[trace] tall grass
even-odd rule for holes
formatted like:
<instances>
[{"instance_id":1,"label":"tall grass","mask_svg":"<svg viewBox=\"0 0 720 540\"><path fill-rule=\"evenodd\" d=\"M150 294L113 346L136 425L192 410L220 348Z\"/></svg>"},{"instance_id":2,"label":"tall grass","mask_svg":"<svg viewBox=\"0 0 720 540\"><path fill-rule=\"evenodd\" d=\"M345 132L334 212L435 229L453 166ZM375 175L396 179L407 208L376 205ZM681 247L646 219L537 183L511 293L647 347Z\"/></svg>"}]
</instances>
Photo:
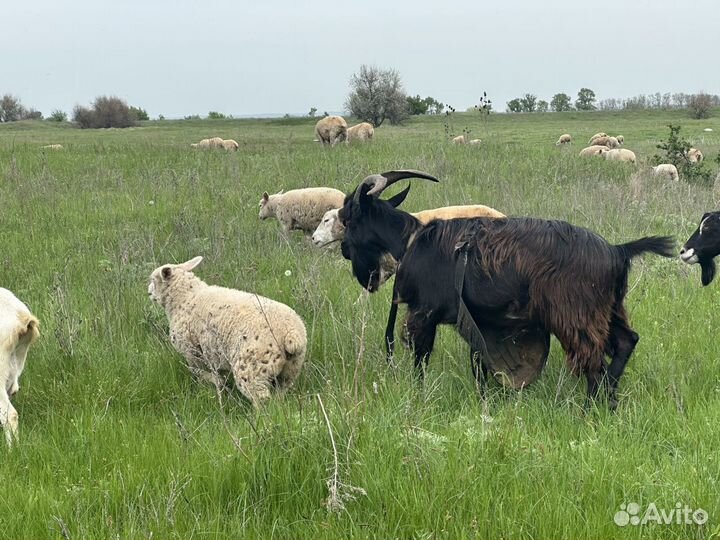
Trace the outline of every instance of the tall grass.
<instances>
[{"instance_id":1,"label":"tall grass","mask_svg":"<svg viewBox=\"0 0 720 540\"><path fill-rule=\"evenodd\" d=\"M698 271L675 261L649 257L634 264L627 304L641 340L621 382L619 411L583 411L584 385L566 372L563 353L554 341L546 371L534 385L517 394L491 384L485 399L479 401L470 374L468 348L451 327L441 328L424 386L414 379L410 352L399 351L398 369L385 365L381 338L390 297L389 286L366 299L336 247L319 251L298 233L284 236L275 222L258 222L257 207L261 192L322 184L349 191L367 174L402 167L426 170L442 178L439 186L416 181L404 206L411 211L449 204L480 202L510 214L559 218L593 229L617 244L648 234L671 234L683 243L704 211L715 208L718 192L712 188L662 182L623 164L577 158L580 145L560 149L553 144L560 133L570 132L580 144L598 130L621 134L641 159L651 155L671 120L709 156L720 148L718 121L690 121L673 112L495 115L485 124L471 114L455 120L485 142L481 147L453 146L445 139L442 118L422 118L401 127L382 126L372 144L324 149L312 143L312 122L255 121L153 122L127 130L82 131L46 123L29 122L0 126L0 285L15 291L41 319L42 338L31 351L15 404L20 414L21 440L11 451L0 447L0 530L6 538L552 538L709 538L719 533L720 363L716 334L720 296L717 287L700 288ZM164 315L146 295L149 272L161 263L185 261L197 254L206 257L197 272L205 281L257 292L291 305L306 321L310 344L307 365L293 390L256 412L234 391L218 398L213 388L194 382L170 344ZM672 510L678 502L709 511L707 525L615 526L613 515L630 501ZM191 151L188 144L215 134L241 143L237 153ZM334 477L344 511L328 511L328 480ZM48 152L38 146L62 142L65 150Z\"/></svg>"}]
</instances>

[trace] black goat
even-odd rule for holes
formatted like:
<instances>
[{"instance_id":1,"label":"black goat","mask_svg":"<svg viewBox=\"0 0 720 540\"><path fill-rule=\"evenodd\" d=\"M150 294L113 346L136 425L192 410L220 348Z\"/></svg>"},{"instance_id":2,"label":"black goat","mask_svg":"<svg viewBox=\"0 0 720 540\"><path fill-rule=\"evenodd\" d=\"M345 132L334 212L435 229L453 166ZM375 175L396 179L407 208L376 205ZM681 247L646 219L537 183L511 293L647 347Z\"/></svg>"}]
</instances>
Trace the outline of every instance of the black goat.
<instances>
[{"instance_id":1,"label":"black goat","mask_svg":"<svg viewBox=\"0 0 720 540\"><path fill-rule=\"evenodd\" d=\"M716 270L714 259L720 252L720 212L716 211L703 214L700 224L681 249L680 256L683 261L688 264L694 264L699 263L701 267L701 279L703 286L707 286L713 280Z\"/></svg>"},{"instance_id":2,"label":"black goat","mask_svg":"<svg viewBox=\"0 0 720 540\"><path fill-rule=\"evenodd\" d=\"M412 216L377 198L386 187L403 178L417 177L437 181L433 176L415 171L392 171L366 178L354 192L346 197L340 216L347 228L342 253L352 261L353 272L359 282L371 292L377 290L380 257L387 252L400 262L395 280L393 302L408 304L408 334L414 347L416 368L422 372L433 348L437 325L457 323L460 300L455 283L458 260L458 246L465 246L467 261L462 298L476 324L497 327L538 326L555 335L565 350L571 372L586 375L589 399L595 397L603 377L607 374L610 406L615 407L617 384L639 338L630 326L623 303L627 288L627 278L632 258L646 252L671 257L672 239L668 237L647 237L622 245L612 245L593 232L564 222L526 218L489 219L477 218L434 221L424 226ZM473 370L479 380L485 366L474 366ZM608 367L604 360L605 353L613 359ZM471 359L483 351L471 350Z\"/></svg>"}]
</instances>

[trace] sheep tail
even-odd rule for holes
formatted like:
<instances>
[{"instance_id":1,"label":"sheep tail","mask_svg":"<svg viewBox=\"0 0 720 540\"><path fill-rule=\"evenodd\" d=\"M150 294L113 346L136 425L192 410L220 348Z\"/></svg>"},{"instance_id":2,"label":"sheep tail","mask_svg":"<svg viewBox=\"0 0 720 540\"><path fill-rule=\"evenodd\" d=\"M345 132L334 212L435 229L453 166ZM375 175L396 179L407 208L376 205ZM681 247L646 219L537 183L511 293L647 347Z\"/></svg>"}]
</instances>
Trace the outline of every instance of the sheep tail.
<instances>
[{"instance_id":1,"label":"sheep tail","mask_svg":"<svg viewBox=\"0 0 720 540\"><path fill-rule=\"evenodd\" d=\"M615 246L623 255L628 260L647 252L655 253L664 257L672 257L675 255L674 244L674 238L666 236L651 236Z\"/></svg>"},{"instance_id":2,"label":"sheep tail","mask_svg":"<svg viewBox=\"0 0 720 540\"><path fill-rule=\"evenodd\" d=\"M21 328L18 337L18 342L29 345L40 335L39 328L39 322L37 318L30 314L24 313L19 314Z\"/></svg>"},{"instance_id":3,"label":"sheep tail","mask_svg":"<svg viewBox=\"0 0 720 540\"><path fill-rule=\"evenodd\" d=\"M284 344L285 353L291 356L296 356L300 354L304 354L307 346L307 341L305 332L293 329L292 329L285 335Z\"/></svg>"}]
</instances>

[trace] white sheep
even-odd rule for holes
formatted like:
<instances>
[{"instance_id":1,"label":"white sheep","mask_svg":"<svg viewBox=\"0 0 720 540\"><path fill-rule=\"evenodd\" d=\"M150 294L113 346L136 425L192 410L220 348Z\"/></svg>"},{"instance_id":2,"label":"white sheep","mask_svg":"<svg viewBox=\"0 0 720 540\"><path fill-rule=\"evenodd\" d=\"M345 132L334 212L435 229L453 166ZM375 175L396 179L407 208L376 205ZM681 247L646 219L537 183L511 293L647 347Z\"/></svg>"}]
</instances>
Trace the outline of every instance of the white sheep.
<instances>
[{"instance_id":1,"label":"white sheep","mask_svg":"<svg viewBox=\"0 0 720 540\"><path fill-rule=\"evenodd\" d=\"M606 135L606 136L597 137L591 140L590 146L595 146L602 145L606 146L610 148L614 148L620 144L615 137L611 137ZM614 144L616 146L610 146Z\"/></svg>"},{"instance_id":2,"label":"white sheep","mask_svg":"<svg viewBox=\"0 0 720 540\"><path fill-rule=\"evenodd\" d=\"M63 149L63 146L60 144L49 144L41 147L42 149L59 150Z\"/></svg>"},{"instance_id":3,"label":"white sheep","mask_svg":"<svg viewBox=\"0 0 720 540\"><path fill-rule=\"evenodd\" d=\"M695 148L690 148L687 152L687 158L690 163L699 163L703 161L704 157L701 151Z\"/></svg>"},{"instance_id":4,"label":"white sheep","mask_svg":"<svg viewBox=\"0 0 720 540\"><path fill-rule=\"evenodd\" d=\"M480 139L472 139L467 142L468 145L478 145L482 144L482 140Z\"/></svg>"},{"instance_id":5,"label":"white sheep","mask_svg":"<svg viewBox=\"0 0 720 540\"><path fill-rule=\"evenodd\" d=\"M367 122L364 122L348 128L347 131L346 142L349 143L355 140L362 141L369 141L373 139L374 133L374 129L373 125Z\"/></svg>"},{"instance_id":6,"label":"white sheep","mask_svg":"<svg viewBox=\"0 0 720 540\"><path fill-rule=\"evenodd\" d=\"M450 140L455 144L465 144L467 141L467 136L468 135L464 134L455 137Z\"/></svg>"},{"instance_id":7,"label":"white sheep","mask_svg":"<svg viewBox=\"0 0 720 540\"><path fill-rule=\"evenodd\" d=\"M488 217L501 218L506 216L500 212L490 207L482 205L461 205L457 206L449 206L412 213L421 223L426 224L435 219L446 219L480 217ZM338 216L340 208L336 208L327 211L312 235L312 241L318 248L343 239L345 234L345 228Z\"/></svg>"},{"instance_id":8,"label":"white sheep","mask_svg":"<svg viewBox=\"0 0 720 540\"><path fill-rule=\"evenodd\" d=\"M617 135L616 138L619 144L622 145L624 144L624 136L622 135Z\"/></svg>"},{"instance_id":9,"label":"white sheep","mask_svg":"<svg viewBox=\"0 0 720 540\"><path fill-rule=\"evenodd\" d=\"M605 160L616 161L620 161L625 162L636 163L636 157L635 153L630 150L626 149L611 149L604 153Z\"/></svg>"},{"instance_id":10,"label":"white sheep","mask_svg":"<svg viewBox=\"0 0 720 540\"><path fill-rule=\"evenodd\" d=\"M587 156L602 156L610 150L604 145L594 145L582 149L578 155L582 157Z\"/></svg>"},{"instance_id":11,"label":"white sheep","mask_svg":"<svg viewBox=\"0 0 720 540\"><path fill-rule=\"evenodd\" d=\"M239 390L256 407L270 397L270 387L275 386L285 390L295 381L303 365L307 348L307 337L304 323L297 313L285 304L248 292L206 284L191 271L202 261L202 257L197 257L179 265L167 264L157 268L151 273L148 293L152 300L164 308L168 318L171 342L175 349L184 356L192 373L199 378L213 383L221 389L231 373Z\"/></svg>"},{"instance_id":12,"label":"white sheep","mask_svg":"<svg viewBox=\"0 0 720 540\"><path fill-rule=\"evenodd\" d=\"M660 176L669 178L671 180L678 181L679 177L678 170L674 164L661 164L652 168L653 176L660 177Z\"/></svg>"},{"instance_id":13,"label":"white sheep","mask_svg":"<svg viewBox=\"0 0 720 540\"><path fill-rule=\"evenodd\" d=\"M603 132L599 132L592 136L588 142L588 145L592 145L592 141L597 138L604 137L608 136L607 135L607 133Z\"/></svg>"},{"instance_id":14,"label":"white sheep","mask_svg":"<svg viewBox=\"0 0 720 540\"><path fill-rule=\"evenodd\" d=\"M345 141L347 137L347 124L343 117L335 115L331 115L321 119L316 123L315 130L315 138L324 145L335 146L337 143Z\"/></svg>"},{"instance_id":15,"label":"white sheep","mask_svg":"<svg viewBox=\"0 0 720 540\"><path fill-rule=\"evenodd\" d=\"M283 229L286 233L292 230L298 229L308 233L313 232L321 221L324 215L328 210L341 207L344 202L345 194L337 189L324 187L296 189L271 195L264 191L260 202L259 219L264 219L275 217L281 224Z\"/></svg>"},{"instance_id":16,"label":"white sheep","mask_svg":"<svg viewBox=\"0 0 720 540\"><path fill-rule=\"evenodd\" d=\"M620 143L618 139L617 138L612 136L608 136L607 139L606 143L605 143L607 147L611 149L618 148L620 147Z\"/></svg>"},{"instance_id":17,"label":"white sheep","mask_svg":"<svg viewBox=\"0 0 720 540\"><path fill-rule=\"evenodd\" d=\"M569 144L573 141L570 134L565 133L561 135L556 143L555 142L556 145Z\"/></svg>"},{"instance_id":18,"label":"white sheep","mask_svg":"<svg viewBox=\"0 0 720 540\"><path fill-rule=\"evenodd\" d=\"M6 289L0 287L0 422L3 426L7 443L11 445L18 435L19 416L17 412L9 400L19 389L19 379L24 367L29 347L39 335L39 321L30 311L13 293Z\"/></svg>"},{"instance_id":19,"label":"white sheep","mask_svg":"<svg viewBox=\"0 0 720 540\"><path fill-rule=\"evenodd\" d=\"M223 140L223 141L222 145L225 150L230 151L237 151L239 147L239 145L235 140L231 139L226 139L228 140Z\"/></svg>"}]
</instances>

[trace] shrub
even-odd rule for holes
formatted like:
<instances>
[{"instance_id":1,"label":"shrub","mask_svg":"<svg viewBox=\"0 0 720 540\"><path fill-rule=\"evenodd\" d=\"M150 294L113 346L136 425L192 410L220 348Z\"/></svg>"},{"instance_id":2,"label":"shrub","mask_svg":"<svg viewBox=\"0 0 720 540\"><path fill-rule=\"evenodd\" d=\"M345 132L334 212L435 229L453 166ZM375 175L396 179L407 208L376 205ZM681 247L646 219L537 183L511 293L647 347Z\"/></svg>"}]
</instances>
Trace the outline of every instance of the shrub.
<instances>
[{"instance_id":1,"label":"shrub","mask_svg":"<svg viewBox=\"0 0 720 540\"><path fill-rule=\"evenodd\" d=\"M231 118L231 117L222 113L215 111L210 111L208 114L207 118L210 119L214 120Z\"/></svg>"},{"instance_id":2,"label":"shrub","mask_svg":"<svg viewBox=\"0 0 720 540\"><path fill-rule=\"evenodd\" d=\"M688 101L688 108L690 112L690 116L695 119L705 119L710 117L712 113L713 101L712 97L705 93L700 93L691 96Z\"/></svg>"},{"instance_id":3,"label":"shrub","mask_svg":"<svg viewBox=\"0 0 720 540\"><path fill-rule=\"evenodd\" d=\"M63 122L67 121L67 115L65 112L58 109L54 109L56 110L53 110L48 118L48 120L56 122Z\"/></svg>"},{"instance_id":4,"label":"shrub","mask_svg":"<svg viewBox=\"0 0 720 540\"><path fill-rule=\"evenodd\" d=\"M663 153L654 155L652 160L654 164L667 163L672 163L678 170L680 177L690 182L704 183L707 184L711 183L713 179L713 172L709 170L704 161L700 163L691 163L688 158L688 152L691 147L690 142L680 137L681 126L669 124L670 134L668 139L658 144L657 147Z\"/></svg>"},{"instance_id":5,"label":"shrub","mask_svg":"<svg viewBox=\"0 0 720 540\"><path fill-rule=\"evenodd\" d=\"M131 113L135 115L135 118L139 121L146 121L150 119L148 113L144 109L137 107L135 107L131 106L130 109Z\"/></svg>"},{"instance_id":6,"label":"shrub","mask_svg":"<svg viewBox=\"0 0 720 540\"><path fill-rule=\"evenodd\" d=\"M96 98L91 108L84 107L79 105L74 108L73 113L73 121L77 123L81 129L94 128L123 128L137 125L137 117L133 111L124 100L113 96L101 96Z\"/></svg>"},{"instance_id":7,"label":"shrub","mask_svg":"<svg viewBox=\"0 0 720 540\"><path fill-rule=\"evenodd\" d=\"M393 69L384 70L373 66L362 65L359 72L352 75L350 82L351 91L346 101L345 107L352 115L363 121L371 122L377 129L386 119L392 124L399 124L409 116L409 110L407 96L403 88L399 73Z\"/></svg>"},{"instance_id":8,"label":"shrub","mask_svg":"<svg viewBox=\"0 0 720 540\"><path fill-rule=\"evenodd\" d=\"M21 120L26 112L25 108L17 97L10 94L5 94L0 100L0 122L9 122Z\"/></svg>"},{"instance_id":9,"label":"shrub","mask_svg":"<svg viewBox=\"0 0 720 540\"><path fill-rule=\"evenodd\" d=\"M33 108L31 108L23 112L22 119L25 120L42 120L43 116L41 112Z\"/></svg>"}]
</instances>

